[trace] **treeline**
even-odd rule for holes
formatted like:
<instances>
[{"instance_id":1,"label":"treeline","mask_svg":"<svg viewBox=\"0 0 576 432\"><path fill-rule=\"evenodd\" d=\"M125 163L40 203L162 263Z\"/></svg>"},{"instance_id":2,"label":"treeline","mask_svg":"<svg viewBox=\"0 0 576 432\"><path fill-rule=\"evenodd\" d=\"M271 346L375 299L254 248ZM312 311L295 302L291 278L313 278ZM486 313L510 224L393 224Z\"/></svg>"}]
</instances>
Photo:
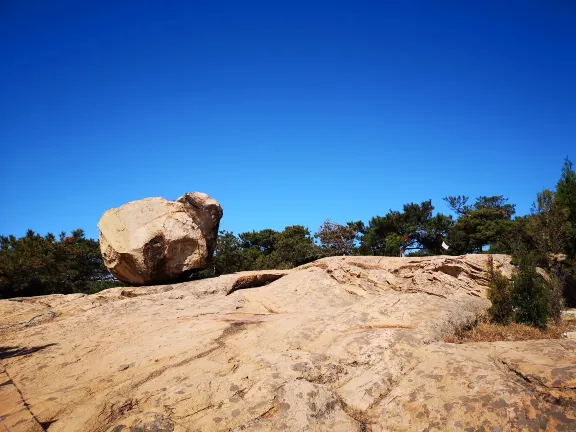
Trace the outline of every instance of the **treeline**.
<instances>
[{"instance_id":1,"label":"treeline","mask_svg":"<svg viewBox=\"0 0 576 432\"><path fill-rule=\"evenodd\" d=\"M291 226L282 231L265 230L242 233L238 235L221 230L213 265L208 271L216 275L239 271L272 268L288 268L322 257L336 255L422 256L443 254L456 255L487 252L514 254L526 249L533 253L539 264L545 264L551 259L573 262L576 252L576 174L570 161L566 160L555 190L544 190L537 195L529 215L515 217L515 205L503 196L482 196L472 200L466 196L449 196L444 199L446 206L453 211L454 216L436 212L431 200L420 203L405 204L402 210L391 210L383 216L372 217L367 224L361 221L349 222L343 225L328 220L314 233L302 226Z\"/></svg>"},{"instance_id":2,"label":"treeline","mask_svg":"<svg viewBox=\"0 0 576 432\"><path fill-rule=\"evenodd\" d=\"M84 231L79 229L74 231L68 236L64 231L57 237L52 234L42 236L30 230L21 238L17 238L12 235L8 236L0 236L0 298L44 295L60 293L66 294L73 293L93 293L109 287L121 285L110 274L104 265L98 242L94 240L85 238Z\"/></svg>"},{"instance_id":3,"label":"treeline","mask_svg":"<svg viewBox=\"0 0 576 432\"><path fill-rule=\"evenodd\" d=\"M479 197L474 203L468 204L469 198L464 196L444 198L458 216L455 220L454 216L434 212L434 206L430 200L418 204L412 203L404 205L401 211L390 211L384 216L376 216L366 224L361 221L348 222L345 226L327 219L314 234L307 228L299 225L286 227L282 232L268 229L237 234L225 231L220 232L212 267L201 275L218 275L240 271L279 268L289 268L324 257L342 255L417 256L445 254L457 255L487 251L503 253L511 252L515 233L514 227L517 220L512 219L515 212L514 205L507 203L507 199L501 196Z\"/></svg>"},{"instance_id":4,"label":"treeline","mask_svg":"<svg viewBox=\"0 0 576 432\"><path fill-rule=\"evenodd\" d=\"M356 221L340 224L327 220L314 232L300 225L290 226L281 231L267 229L237 234L225 231L220 232L213 262L209 268L198 273L193 277L206 277L247 270L291 268L323 257L338 255L420 256L444 254L455 255L470 253L506 253L514 255L517 261L529 258L530 262L558 274L565 294L569 300L575 290L573 281L576 273L576 174L570 161L566 160L554 190L545 190L537 194L533 207L528 216L515 216L515 206L505 196L482 196L472 200L466 196L448 196L443 200L454 215L436 212L431 200L420 203L405 204L401 210L390 210L385 215L371 218L367 223ZM116 283L104 267L97 241L85 238L81 229L67 236L63 232L58 239L50 234L44 237L29 231L25 237L17 239L13 236L0 236L0 296L4 298L16 296L77 292L93 292Z\"/></svg>"}]
</instances>

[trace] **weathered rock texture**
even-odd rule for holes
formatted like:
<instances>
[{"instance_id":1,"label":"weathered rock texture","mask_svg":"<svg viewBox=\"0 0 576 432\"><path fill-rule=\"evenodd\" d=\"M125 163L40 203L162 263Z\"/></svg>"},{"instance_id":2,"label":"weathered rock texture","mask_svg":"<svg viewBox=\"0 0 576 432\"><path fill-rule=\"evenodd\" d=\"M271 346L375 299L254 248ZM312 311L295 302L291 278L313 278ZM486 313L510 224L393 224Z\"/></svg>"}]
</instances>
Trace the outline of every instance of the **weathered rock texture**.
<instances>
[{"instance_id":1,"label":"weathered rock texture","mask_svg":"<svg viewBox=\"0 0 576 432\"><path fill-rule=\"evenodd\" d=\"M0 301L0 357L0 414L10 431L123 431L319 431L576 430L576 341L559 340L452 345L441 342L443 336L472 321L489 306L484 294L487 280L484 256L409 258L352 257L324 259L289 272L251 272L168 286L111 289L96 295L51 296ZM508 275L512 270L507 256L495 256L495 265Z\"/></svg>"},{"instance_id":2,"label":"weathered rock texture","mask_svg":"<svg viewBox=\"0 0 576 432\"><path fill-rule=\"evenodd\" d=\"M106 266L121 281L132 284L141 285L173 281L191 271L205 268L209 265L215 248L220 220L223 214L222 209L218 202L203 193L194 192L185 194L173 203L162 198L151 198L130 202L118 208L107 210L98 224L100 232L100 245Z\"/></svg>"}]
</instances>

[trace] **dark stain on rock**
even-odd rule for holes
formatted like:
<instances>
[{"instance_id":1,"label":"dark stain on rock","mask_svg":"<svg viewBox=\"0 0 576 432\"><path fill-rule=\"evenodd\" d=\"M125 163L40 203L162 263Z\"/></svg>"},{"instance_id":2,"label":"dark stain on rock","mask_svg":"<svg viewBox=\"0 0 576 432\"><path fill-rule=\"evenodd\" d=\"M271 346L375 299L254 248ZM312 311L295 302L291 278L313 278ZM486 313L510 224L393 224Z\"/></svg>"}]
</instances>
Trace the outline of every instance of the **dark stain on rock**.
<instances>
[{"instance_id":1,"label":"dark stain on rock","mask_svg":"<svg viewBox=\"0 0 576 432\"><path fill-rule=\"evenodd\" d=\"M438 382L442 381L443 377L443 375L439 375L429 374L427 375L425 375L425 377L433 380Z\"/></svg>"},{"instance_id":2,"label":"dark stain on rock","mask_svg":"<svg viewBox=\"0 0 576 432\"><path fill-rule=\"evenodd\" d=\"M169 279L166 269L167 261L167 257L165 252L166 248L166 240L163 233L159 233L146 244L143 249L143 257L146 268L150 269L150 274L149 278L156 281L165 281Z\"/></svg>"},{"instance_id":3,"label":"dark stain on rock","mask_svg":"<svg viewBox=\"0 0 576 432\"><path fill-rule=\"evenodd\" d=\"M509 407L508 401L507 403L505 399L499 398L497 399L492 401L489 405L491 408L500 409L505 409Z\"/></svg>"},{"instance_id":4,"label":"dark stain on rock","mask_svg":"<svg viewBox=\"0 0 576 432\"><path fill-rule=\"evenodd\" d=\"M309 363L301 362L293 365L292 368L295 371L301 372L305 372L310 369L310 366L307 364Z\"/></svg>"},{"instance_id":5,"label":"dark stain on rock","mask_svg":"<svg viewBox=\"0 0 576 432\"><path fill-rule=\"evenodd\" d=\"M564 382L572 378L576 377L576 367L572 366L567 366L569 367L555 368L551 371L552 378L554 376L553 386L558 387L562 386Z\"/></svg>"},{"instance_id":6,"label":"dark stain on rock","mask_svg":"<svg viewBox=\"0 0 576 432\"><path fill-rule=\"evenodd\" d=\"M279 408L279 406L278 404L274 404L272 407L262 414L260 416L261 418L268 419L275 417L278 412Z\"/></svg>"}]
</instances>

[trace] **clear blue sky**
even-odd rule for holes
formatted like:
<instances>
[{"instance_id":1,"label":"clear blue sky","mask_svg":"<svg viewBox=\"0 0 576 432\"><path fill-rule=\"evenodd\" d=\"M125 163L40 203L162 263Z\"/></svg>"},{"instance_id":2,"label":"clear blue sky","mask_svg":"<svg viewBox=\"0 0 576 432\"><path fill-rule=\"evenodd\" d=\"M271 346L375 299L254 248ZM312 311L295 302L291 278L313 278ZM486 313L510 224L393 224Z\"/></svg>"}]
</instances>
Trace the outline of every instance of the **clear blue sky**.
<instances>
[{"instance_id":1,"label":"clear blue sky","mask_svg":"<svg viewBox=\"0 0 576 432\"><path fill-rule=\"evenodd\" d=\"M225 213L220 227L237 232L303 223L314 231L327 216L340 223L381 215L406 203L432 199L438 211L448 212L441 198L448 195L506 195L525 214L539 189L555 186L565 155L576 159L576 2L569 0L483 1L263 2L241 1L36 1L4 0L0 2L0 106L1 184L0 234L23 235L28 227L42 233L83 228L91 238L99 235L96 225L103 211L143 197L160 196L173 200L187 191L204 191L221 202Z\"/></svg>"}]
</instances>

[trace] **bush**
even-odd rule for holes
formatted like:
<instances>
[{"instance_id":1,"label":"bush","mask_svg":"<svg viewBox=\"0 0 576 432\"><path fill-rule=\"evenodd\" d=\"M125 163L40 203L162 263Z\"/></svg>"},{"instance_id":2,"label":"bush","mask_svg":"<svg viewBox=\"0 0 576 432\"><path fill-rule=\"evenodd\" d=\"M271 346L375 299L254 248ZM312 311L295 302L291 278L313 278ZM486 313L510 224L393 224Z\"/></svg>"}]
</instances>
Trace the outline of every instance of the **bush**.
<instances>
[{"instance_id":1,"label":"bush","mask_svg":"<svg viewBox=\"0 0 576 432\"><path fill-rule=\"evenodd\" d=\"M487 263L490 280L488 292L488 298L492 304L488 312L490 317L490 321L497 324L507 325L512 321L514 310L511 293L511 285L510 280L494 269L493 255L489 254L487 259Z\"/></svg>"},{"instance_id":2,"label":"bush","mask_svg":"<svg viewBox=\"0 0 576 432\"><path fill-rule=\"evenodd\" d=\"M565 281L566 278L564 273L560 267L552 267L549 271L549 279L546 284L548 293L548 306L550 319L551 317L557 325L561 320L562 311L564 304L563 291L566 284Z\"/></svg>"},{"instance_id":3,"label":"bush","mask_svg":"<svg viewBox=\"0 0 576 432\"><path fill-rule=\"evenodd\" d=\"M492 304L488 312L491 324L509 325L513 320L521 324L525 324L545 330L549 318L553 319L556 324L560 323L563 303L562 299L563 275L559 269L551 269L548 281L536 272L536 258L525 251L515 257L518 265L517 271L511 281L494 268L492 255L488 256L487 263L490 279L488 293L488 298Z\"/></svg>"},{"instance_id":4,"label":"bush","mask_svg":"<svg viewBox=\"0 0 576 432\"><path fill-rule=\"evenodd\" d=\"M491 322L504 325L509 324L512 320L514 313L514 309L512 299L511 285L510 281L499 272L496 272L490 283L488 294L488 297L492 304L489 313L491 320Z\"/></svg>"},{"instance_id":5,"label":"bush","mask_svg":"<svg viewBox=\"0 0 576 432\"><path fill-rule=\"evenodd\" d=\"M546 328L550 312L549 307L549 301L548 288L542 276L537 273L535 261L533 257L526 253L519 257L518 268L517 272L513 277L512 301L515 311L515 321L518 323L527 324L542 329Z\"/></svg>"}]
</instances>

